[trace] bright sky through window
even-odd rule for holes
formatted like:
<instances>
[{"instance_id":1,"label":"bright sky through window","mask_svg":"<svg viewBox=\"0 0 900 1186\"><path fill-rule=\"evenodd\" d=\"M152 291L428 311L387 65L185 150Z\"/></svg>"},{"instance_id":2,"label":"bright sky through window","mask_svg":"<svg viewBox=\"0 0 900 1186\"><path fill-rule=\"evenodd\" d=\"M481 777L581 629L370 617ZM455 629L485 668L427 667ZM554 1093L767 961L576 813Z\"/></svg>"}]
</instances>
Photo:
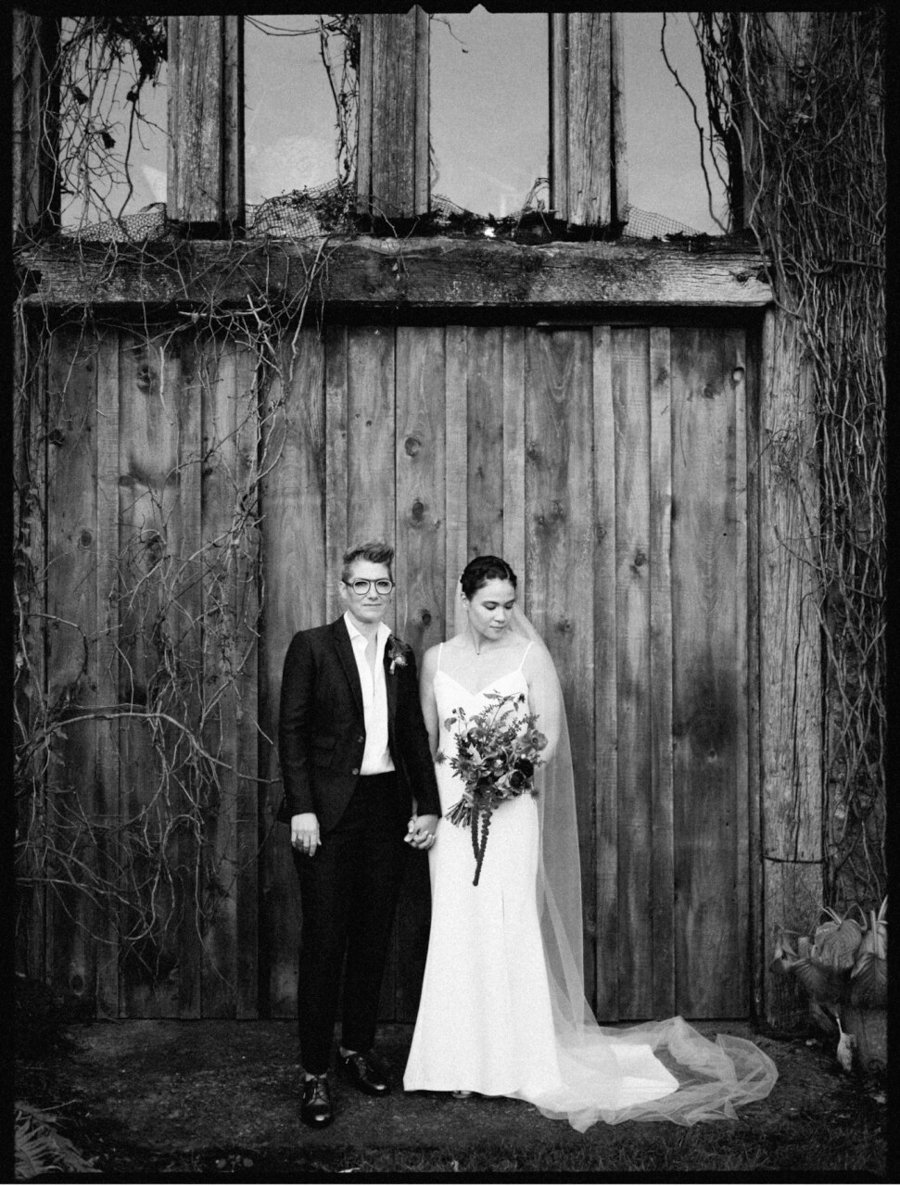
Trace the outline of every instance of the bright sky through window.
<instances>
[{"instance_id":1,"label":"bright sky through window","mask_svg":"<svg viewBox=\"0 0 900 1186\"><path fill-rule=\"evenodd\" d=\"M706 186L700 162L700 142L690 103L666 65L661 49L662 12L632 12L622 14L624 41L624 89L627 154L628 199L631 206L682 222L695 230L713 235L723 233L709 213ZM697 106L697 113L704 128L707 124L701 59L687 12L666 14L665 44L667 57ZM725 190L710 164L706 163L717 216L727 224Z\"/></svg>"},{"instance_id":2,"label":"bright sky through window","mask_svg":"<svg viewBox=\"0 0 900 1186\"><path fill-rule=\"evenodd\" d=\"M322 59L315 14L245 17L245 137L246 199L249 206L294 189L312 188L337 179L336 108ZM331 57L338 69L342 52L342 38L330 38Z\"/></svg>"},{"instance_id":3,"label":"bright sky through window","mask_svg":"<svg viewBox=\"0 0 900 1186\"><path fill-rule=\"evenodd\" d=\"M548 19L546 13L489 14L480 6L468 13L437 14L431 18L431 135L433 154L432 190L474 213L504 217L520 210L537 179L548 175L549 125Z\"/></svg>"},{"instance_id":4,"label":"bright sky through window","mask_svg":"<svg viewBox=\"0 0 900 1186\"><path fill-rule=\"evenodd\" d=\"M68 91L61 105L60 158L62 173L61 221L64 228L71 229L133 214L149 204L166 200L167 136L166 63L162 64L156 83L146 80L141 87L137 107L125 98L135 84L135 58L127 56L125 65L101 50L100 38L85 36L85 21L66 17L61 22L61 35L64 45L80 32L78 52L72 55L67 81Z\"/></svg>"}]
</instances>

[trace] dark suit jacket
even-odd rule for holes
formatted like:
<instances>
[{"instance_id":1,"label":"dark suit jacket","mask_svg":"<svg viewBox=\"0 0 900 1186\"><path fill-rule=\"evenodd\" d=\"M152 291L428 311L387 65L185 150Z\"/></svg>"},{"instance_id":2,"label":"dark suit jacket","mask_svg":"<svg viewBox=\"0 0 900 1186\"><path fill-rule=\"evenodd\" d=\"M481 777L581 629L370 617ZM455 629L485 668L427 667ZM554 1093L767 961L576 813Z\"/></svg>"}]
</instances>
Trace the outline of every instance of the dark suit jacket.
<instances>
[{"instance_id":1,"label":"dark suit jacket","mask_svg":"<svg viewBox=\"0 0 900 1186\"><path fill-rule=\"evenodd\" d=\"M333 828L341 818L356 785L365 745L364 713L359 675L347 627L342 617L333 623L294 634L286 655L282 681L278 741L285 796L277 819L288 822L293 814L315 812L323 834ZM390 642L385 651L389 749L397 772L397 825L405 830L414 797L420 814L441 814L433 761L419 700L415 659L411 648L394 638L394 647L402 651L403 662L390 673Z\"/></svg>"}]
</instances>

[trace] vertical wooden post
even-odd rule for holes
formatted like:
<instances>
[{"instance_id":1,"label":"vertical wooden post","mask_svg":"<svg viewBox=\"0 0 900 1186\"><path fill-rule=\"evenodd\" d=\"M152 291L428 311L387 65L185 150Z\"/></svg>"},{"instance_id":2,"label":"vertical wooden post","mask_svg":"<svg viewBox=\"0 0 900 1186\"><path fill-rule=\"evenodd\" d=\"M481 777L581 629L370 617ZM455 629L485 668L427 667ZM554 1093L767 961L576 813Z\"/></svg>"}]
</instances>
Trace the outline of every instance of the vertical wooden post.
<instances>
[{"instance_id":1,"label":"vertical wooden post","mask_svg":"<svg viewBox=\"0 0 900 1186\"><path fill-rule=\"evenodd\" d=\"M810 545L819 529L814 394L796 319L785 309L776 306L766 313L762 338L758 440L759 532L758 536L759 718L762 884L762 950L756 954L764 971L761 985L764 1014L771 1023L785 1029L806 1022L808 1002L794 980L768 971L778 927L807 932L817 922L824 889L823 810L823 686L817 601L821 594ZM788 110L794 103L794 68L802 64L814 27L814 13L770 12L764 15L767 79L774 94ZM751 120L744 118L746 204L763 221L776 215L767 187L766 168Z\"/></svg>"},{"instance_id":2,"label":"vertical wooden post","mask_svg":"<svg viewBox=\"0 0 900 1186\"><path fill-rule=\"evenodd\" d=\"M41 233L53 229L59 218L59 191L57 167L58 137L56 87L54 72L58 42L58 23L55 19L17 10L13 14L13 78L12 82L13 116L12 140L13 156L13 236Z\"/></svg>"},{"instance_id":3,"label":"vertical wooden post","mask_svg":"<svg viewBox=\"0 0 900 1186\"><path fill-rule=\"evenodd\" d=\"M47 636L47 560L46 549L47 455L51 433L47 410L49 348L42 349L38 327L31 319L20 318L13 330L13 387L14 577L20 627L17 633L17 671L13 693L25 736L16 735L17 743L35 735L46 698ZM47 889L38 877L18 886L16 912L16 970L36 979L46 980ZM46 771L35 773L32 792L39 800L46 797ZM37 872L19 855L15 864L17 877ZM39 820L46 810L39 808L30 818ZM26 824L21 838L30 838Z\"/></svg>"},{"instance_id":4,"label":"vertical wooden post","mask_svg":"<svg viewBox=\"0 0 900 1186\"><path fill-rule=\"evenodd\" d=\"M605 12L553 12L550 19L551 137L551 206L558 218L573 226L609 226L621 220L626 198L624 144L621 98L621 45L616 14Z\"/></svg>"},{"instance_id":5,"label":"vertical wooden post","mask_svg":"<svg viewBox=\"0 0 900 1186\"><path fill-rule=\"evenodd\" d=\"M220 233L242 226L244 215L244 174L243 27L240 15L170 16L168 26L168 119L169 137L167 205L169 218L189 224L195 232Z\"/></svg>"},{"instance_id":6,"label":"vertical wooden post","mask_svg":"<svg viewBox=\"0 0 900 1186\"><path fill-rule=\"evenodd\" d=\"M429 207L429 16L417 6L404 13L368 13L361 16L360 43L360 83L357 188L359 210L378 218L407 218L426 213Z\"/></svg>"},{"instance_id":7,"label":"vertical wooden post","mask_svg":"<svg viewBox=\"0 0 900 1186\"><path fill-rule=\"evenodd\" d=\"M817 527L817 477L813 452L814 424L809 372L802 362L796 324L780 311L766 314L763 337L759 454L760 528L759 532L760 712L760 762L761 766L764 948L758 955L768 970L777 927L805 932L817 922L823 894L822 802L822 688L816 573L810 562L810 540ZM806 1001L792 979L768 972L763 988L766 1017L781 1028L800 1023L807 1015Z\"/></svg>"},{"instance_id":8,"label":"vertical wooden post","mask_svg":"<svg viewBox=\"0 0 900 1186\"><path fill-rule=\"evenodd\" d=\"M808 44L814 33L814 13L799 11L785 12L771 11L752 18L761 21L766 31L764 57L750 64L751 69L764 70L768 89L787 111L801 96L806 84L802 79ZM740 120L743 149L743 173L739 204L733 200L732 216L739 227L749 228L751 215L755 210L757 224L764 225L767 218L778 219L780 213L767 203L765 189L768 179L768 166L763 157L752 115L752 103L746 94L739 92L734 97L735 109ZM731 45L735 59L732 68L738 75L748 67L738 57L749 52L742 42L741 30L747 18L735 13L732 18L737 23ZM800 88L795 94L794 79Z\"/></svg>"}]
</instances>

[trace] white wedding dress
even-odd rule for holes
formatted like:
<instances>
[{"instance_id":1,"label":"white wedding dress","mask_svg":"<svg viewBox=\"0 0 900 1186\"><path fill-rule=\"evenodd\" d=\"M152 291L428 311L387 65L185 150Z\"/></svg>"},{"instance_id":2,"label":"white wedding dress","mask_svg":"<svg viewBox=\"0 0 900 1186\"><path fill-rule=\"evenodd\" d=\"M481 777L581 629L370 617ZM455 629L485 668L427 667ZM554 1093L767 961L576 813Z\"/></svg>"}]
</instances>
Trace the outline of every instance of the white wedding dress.
<instances>
[{"instance_id":1,"label":"white wedding dress","mask_svg":"<svg viewBox=\"0 0 900 1186\"><path fill-rule=\"evenodd\" d=\"M704 1038L679 1017L620 1030L598 1027L585 1004L586 1023L557 1009L541 925L537 888L541 845L539 800L526 793L494 810L479 885L473 885L475 862L470 831L443 818L461 796L462 782L446 760L436 766L442 813L436 842L429 854L432 897L431 931L419 1009L404 1078L404 1090L464 1091L526 1099L549 1117L567 1120L581 1132L599 1119L612 1123L627 1119L669 1119L682 1123L735 1115L732 1105L767 1095L776 1076L772 1062L751 1043L733 1037L730 1051ZM522 663L473 694L441 667L442 645L434 678L440 750L449 757L456 747L445 720L461 705L470 717L485 707L487 692L529 694ZM653 1051L665 1054L670 1070Z\"/></svg>"}]
</instances>

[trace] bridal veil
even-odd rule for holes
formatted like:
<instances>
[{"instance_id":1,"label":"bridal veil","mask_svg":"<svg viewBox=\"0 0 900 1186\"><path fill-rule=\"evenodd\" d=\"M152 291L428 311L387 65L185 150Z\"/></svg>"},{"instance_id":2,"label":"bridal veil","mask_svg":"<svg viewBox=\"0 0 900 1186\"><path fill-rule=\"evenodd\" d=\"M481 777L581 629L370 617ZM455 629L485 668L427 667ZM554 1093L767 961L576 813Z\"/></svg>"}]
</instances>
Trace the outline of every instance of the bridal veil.
<instances>
[{"instance_id":1,"label":"bridal veil","mask_svg":"<svg viewBox=\"0 0 900 1186\"><path fill-rule=\"evenodd\" d=\"M736 1107L767 1097L778 1076L773 1061L750 1040L721 1034L712 1042L679 1016L627 1026L599 1026L585 995L583 964L583 918L574 778L562 690L548 648L518 606L513 613L512 628L542 650L542 687L536 690L546 719L558 718L559 727L550 758L536 770L537 801L542 822L537 894L541 931L550 988L562 1086L556 1085L542 1096L528 1098L547 1117L566 1120L581 1132L597 1122L618 1123L627 1120L667 1120L684 1125L716 1119L734 1119Z\"/></svg>"}]
</instances>

